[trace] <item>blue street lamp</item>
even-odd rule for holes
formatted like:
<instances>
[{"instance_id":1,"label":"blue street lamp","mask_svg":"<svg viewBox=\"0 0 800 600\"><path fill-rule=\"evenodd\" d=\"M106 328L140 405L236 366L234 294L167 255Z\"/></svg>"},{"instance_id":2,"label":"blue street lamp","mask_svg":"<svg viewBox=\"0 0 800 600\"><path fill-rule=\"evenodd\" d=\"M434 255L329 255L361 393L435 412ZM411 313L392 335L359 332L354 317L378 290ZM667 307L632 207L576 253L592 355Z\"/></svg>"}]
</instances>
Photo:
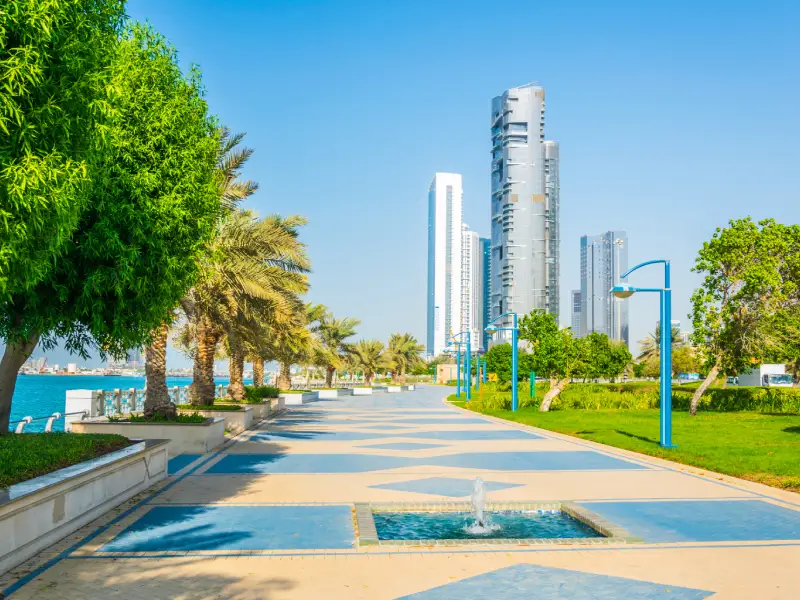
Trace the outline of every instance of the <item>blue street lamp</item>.
<instances>
[{"instance_id":1,"label":"blue street lamp","mask_svg":"<svg viewBox=\"0 0 800 600\"><path fill-rule=\"evenodd\" d=\"M518 410L518 395L517 391L518 369L518 318L516 313L510 312L506 312L491 320L485 330L486 332L491 333L498 331L512 331L512 379L511 383L512 389L512 411ZM492 324L497 320L508 316L512 316L512 327L498 327Z\"/></svg>"},{"instance_id":2,"label":"blue street lamp","mask_svg":"<svg viewBox=\"0 0 800 600\"><path fill-rule=\"evenodd\" d=\"M461 343L459 342L449 342L445 347L445 352L456 353L457 359L457 391L456 395L459 399L461 396L461 349L460 351ZM455 346L455 350L451 349Z\"/></svg>"},{"instance_id":3,"label":"blue street lamp","mask_svg":"<svg viewBox=\"0 0 800 600\"><path fill-rule=\"evenodd\" d=\"M618 298L625 299L637 292L650 292L659 293L660 297L660 447L671 448L677 447L672 444L672 426L671 403L672 381L672 347L670 265L669 260L650 260L635 266L621 275L620 279L625 278L631 273L645 266L653 264L664 264L664 288L636 288L626 283L620 283L611 288L611 293Z\"/></svg>"},{"instance_id":4,"label":"blue street lamp","mask_svg":"<svg viewBox=\"0 0 800 600\"><path fill-rule=\"evenodd\" d=\"M466 403L471 399L471 338L470 331L462 331L451 336L452 340L459 346L459 370L460 368L460 348L462 344L466 345L465 350L464 384L466 391ZM456 340L457 337L466 335L466 343ZM459 372L459 381L458 385L460 389L461 381ZM458 395L460 398L460 393Z\"/></svg>"}]
</instances>

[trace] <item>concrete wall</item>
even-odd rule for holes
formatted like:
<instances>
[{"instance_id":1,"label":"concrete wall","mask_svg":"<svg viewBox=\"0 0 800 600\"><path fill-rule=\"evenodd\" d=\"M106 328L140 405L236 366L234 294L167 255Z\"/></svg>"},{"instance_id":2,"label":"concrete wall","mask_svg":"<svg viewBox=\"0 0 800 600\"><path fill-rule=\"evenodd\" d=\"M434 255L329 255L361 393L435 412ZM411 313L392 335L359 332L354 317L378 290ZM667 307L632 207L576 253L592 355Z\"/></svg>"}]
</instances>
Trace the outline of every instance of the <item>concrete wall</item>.
<instances>
[{"instance_id":1,"label":"concrete wall","mask_svg":"<svg viewBox=\"0 0 800 600\"><path fill-rule=\"evenodd\" d=\"M225 424L224 429L235 435L251 427L253 420L253 406L244 406L240 411L205 410L183 409L178 410L182 414L192 414L197 413L208 418L215 419L222 418Z\"/></svg>"},{"instance_id":2,"label":"concrete wall","mask_svg":"<svg viewBox=\"0 0 800 600\"><path fill-rule=\"evenodd\" d=\"M205 423L152 423L108 422L105 417L101 417L72 423L72 431L76 433L93 433L116 434L122 435L131 439L158 440L169 440L169 456L175 456L182 453L206 453L218 447L224 443L225 422L223 418L208 419Z\"/></svg>"},{"instance_id":3,"label":"concrete wall","mask_svg":"<svg viewBox=\"0 0 800 600\"><path fill-rule=\"evenodd\" d=\"M6 572L147 488L167 476L168 446L166 440L149 440L119 451L18 484L0 492L0 574Z\"/></svg>"}]
</instances>

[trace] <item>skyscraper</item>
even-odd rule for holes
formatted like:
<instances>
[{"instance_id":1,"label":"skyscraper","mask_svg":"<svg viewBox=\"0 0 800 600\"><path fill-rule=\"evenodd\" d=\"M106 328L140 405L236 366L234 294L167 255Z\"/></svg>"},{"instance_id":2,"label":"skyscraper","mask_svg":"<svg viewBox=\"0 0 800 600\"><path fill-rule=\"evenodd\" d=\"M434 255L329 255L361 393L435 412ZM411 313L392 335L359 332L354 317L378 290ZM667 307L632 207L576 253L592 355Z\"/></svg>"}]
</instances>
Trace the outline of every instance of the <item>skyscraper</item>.
<instances>
[{"instance_id":1,"label":"skyscraper","mask_svg":"<svg viewBox=\"0 0 800 600\"><path fill-rule=\"evenodd\" d=\"M605 333L612 339L621 340L629 345L628 305L624 301L613 296L610 292L611 288L619 282L619 275L628 269L628 244L626 232L613 230L599 235L581 237L581 322L580 329L582 337L592 332Z\"/></svg>"},{"instance_id":2,"label":"skyscraper","mask_svg":"<svg viewBox=\"0 0 800 600\"><path fill-rule=\"evenodd\" d=\"M470 230L467 225L462 225L462 258L461 279L462 283L461 292L461 326L458 331L470 331L471 348L474 352L480 348L483 328L483 279L481 269L481 259L482 251L478 234Z\"/></svg>"},{"instance_id":3,"label":"skyscraper","mask_svg":"<svg viewBox=\"0 0 800 600\"><path fill-rule=\"evenodd\" d=\"M481 343L480 348L483 352L488 350L489 334L484 330L491 319L491 308L490 304L491 296L491 240L487 238L480 238L481 255L481 272L482 284L481 286L482 318L480 330L481 334Z\"/></svg>"},{"instance_id":4,"label":"skyscraper","mask_svg":"<svg viewBox=\"0 0 800 600\"><path fill-rule=\"evenodd\" d=\"M573 337L581 337L581 315L582 309L581 294L581 290L572 290L571 295L571 328Z\"/></svg>"},{"instance_id":5,"label":"skyscraper","mask_svg":"<svg viewBox=\"0 0 800 600\"><path fill-rule=\"evenodd\" d=\"M428 207L428 273L427 296L427 354L437 355L443 352L450 335L458 332L462 321L461 313L462 217L462 182L461 175L448 173L436 173L429 188Z\"/></svg>"},{"instance_id":6,"label":"skyscraper","mask_svg":"<svg viewBox=\"0 0 800 600\"><path fill-rule=\"evenodd\" d=\"M492 262L491 307L492 318L510 311L523 315L534 309L542 309L558 316L558 241L559 184L558 179L558 144L544 141L545 90L540 86L526 85L510 89L492 100L491 134L492 138L491 215Z\"/></svg>"}]
</instances>

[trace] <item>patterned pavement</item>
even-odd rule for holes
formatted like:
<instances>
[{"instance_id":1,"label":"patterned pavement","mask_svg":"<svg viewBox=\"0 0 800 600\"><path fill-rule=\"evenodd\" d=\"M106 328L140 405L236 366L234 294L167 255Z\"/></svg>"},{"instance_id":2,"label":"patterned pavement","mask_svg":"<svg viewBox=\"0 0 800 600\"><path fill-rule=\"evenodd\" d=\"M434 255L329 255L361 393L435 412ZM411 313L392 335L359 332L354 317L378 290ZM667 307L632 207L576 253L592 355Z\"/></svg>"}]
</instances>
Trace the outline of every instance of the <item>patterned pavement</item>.
<instances>
[{"instance_id":1,"label":"patterned pavement","mask_svg":"<svg viewBox=\"0 0 800 600\"><path fill-rule=\"evenodd\" d=\"M555 434L488 418L445 406L440 400L451 390L430 386L408 392L323 400L296 407L229 440L221 450L205 455L181 455L170 460L171 478L79 531L0 580L0 598L49 600L65 598L186 599L462 599L653 599L800 598L800 496ZM475 476L484 478L490 502L571 501L627 529L644 542L595 546L540 544L403 547L356 547L353 503L467 501Z\"/></svg>"}]
</instances>

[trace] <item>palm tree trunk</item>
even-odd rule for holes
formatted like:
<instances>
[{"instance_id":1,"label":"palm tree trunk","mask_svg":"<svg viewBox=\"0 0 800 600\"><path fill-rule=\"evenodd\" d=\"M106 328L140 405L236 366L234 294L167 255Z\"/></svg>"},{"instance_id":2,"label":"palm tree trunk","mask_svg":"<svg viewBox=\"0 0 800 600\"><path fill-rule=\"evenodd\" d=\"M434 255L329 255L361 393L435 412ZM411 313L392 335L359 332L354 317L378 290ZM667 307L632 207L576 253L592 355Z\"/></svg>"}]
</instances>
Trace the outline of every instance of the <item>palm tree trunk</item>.
<instances>
[{"instance_id":1,"label":"palm tree trunk","mask_svg":"<svg viewBox=\"0 0 800 600\"><path fill-rule=\"evenodd\" d=\"M312 374L311 367L309 366L306 371L306 382L305 387L307 390L310 386L310 383Z\"/></svg>"},{"instance_id":2,"label":"palm tree trunk","mask_svg":"<svg viewBox=\"0 0 800 600\"><path fill-rule=\"evenodd\" d=\"M144 409L144 417L149 418L157 416L169 419L175 418L177 411L176 407L170 400L166 380L166 354L169 325L165 322L155 330L152 342L146 349L146 362L145 366L146 384L146 393Z\"/></svg>"},{"instance_id":3,"label":"palm tree trunk","mask_svg":"<svg viewBox=\"0 0 800 600\"><path fill-rule=\"evenodd\" d=\"M0 435L8 434L13 395L19 370L32 353L38 343L40 337L39 333L33 333L21 343L7 343L0 365Z\"/></svg>"},{"instance_id":4,"label":"palm tree trunk","mask_svg":"<svg viewBox=\"0 0 800 600\"><path fill-rule=\"evenodd\" d=\"M253 370L253 385L256 387L260 387L264 385L264 361L259 357L254 357L252 362Z\"/></svg>"},{"instance_id":5,"label":"palm tree trunk","mask_svg":"<svg viewBox=\"0 0 800 600\"><path fill-rule=\"evenodd\" d=\"M326 368L326 372L325 387L329 388L333 386L333 378L335 373L335 369L334 368L330 366Z\"/></svg>"},{"instance_id":6,"label":"palm tree trunk","mask_svg":"<svg viewBox=\"0 0 800 600\"><path fill-rule=\"evenodd\" d=\"M364 371L364 374L365 384L368 388L370 386L375 373L368 371Z\"/></svg>"},{"instance_id":7,"label":"palm tree trunk","mask_svg":"<svg viewBox=\"0 0 800 600\"><path fill-rule=\"evenodd\" d=\"M244 386L243 382L244 362L244 352L240 344L229 337L230 346L229 373L230 379L228 389L228 396L235 401L241 401L244 397Z\"/></svg>"},{"instance_id":8,"label":"palm tree trunk","mask_svg":"<svg viewBox=\"0 0 800 600\"><path fill-rule=\"evenodd\" d=\"M697 389L692 398L690 406L690 415L695 416L696 414L699 401L705 391L716 379L720 370L720 358L716 357L714 365L701 385Z\"/></svg>"},{"instance_id":9,"label":"palm tree trunk","mask_svg":"<svg viewBox=\"0 0 800 600\"><path fill-rule=\"evenodd\" d=\"M196 337L197 347L193 367L193 382L190 387L190 403L200 405L213 405L215 395L214 374L214 360L218 339L206 317L201 317L198 322Z\"/></svg>"},{"instance_id":10,"label":"palm tree trunk","mask_svg":"<svg viewBox=\"0 0 800 600\"><path fill-rule=\"evenodd\" d=\"M283 362L280 365L280 372L277 381L277 387L282 390L289 390L291 387L291 364Z\"/></svg>"}]
</instances>

